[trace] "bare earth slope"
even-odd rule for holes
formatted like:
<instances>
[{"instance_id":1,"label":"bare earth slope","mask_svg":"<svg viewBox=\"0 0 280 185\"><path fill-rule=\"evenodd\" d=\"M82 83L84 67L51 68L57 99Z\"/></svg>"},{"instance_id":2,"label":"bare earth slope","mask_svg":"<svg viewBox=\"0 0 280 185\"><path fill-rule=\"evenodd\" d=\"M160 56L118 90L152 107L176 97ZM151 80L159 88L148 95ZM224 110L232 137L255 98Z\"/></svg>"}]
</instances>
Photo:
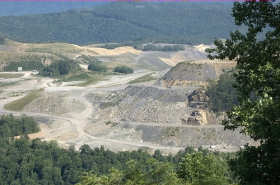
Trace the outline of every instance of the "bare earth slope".
<instances>
[{"instance_id":1,"label":"bare earth slope","mask_svg":"<svg viewBox=\"0 0 280 185\"><path fill-rule=\"evenodd\" d=\"M144 70L142 69L157 71L166 70L180 62L194 60L201 60L207 58L204 52L194 46L184 45L185 49L186 50L173 52L149 51L141 51L129 46L120 47L113 49L98 48L98 45L81 46L67 43L42 43L38 44L32 43L22 43L13 41L6 39L4 44L0 45L0 71L3 71L5 66L13 62L18 62L35 61L43 64L44 65L48 65L54 61L64 59L66 58L71 59L82 65L87 64L90 62L88 58L96 58L102 61L110 68L120 65L127 65L137 70Z\"/></svg>"},{"instance_id":2,"label":"bare earth slope","mask_svg":"<svg viewBox=\"0 0 280 185\"><path fill-rule=\"evenodd\" d=\"M221 151L235 151L251 140L237 132L225 131L219 123L220 119L209 110L207 106L208 97L206 96L202 87L207 84L207 80L216 80L222 71L233 67L235 63L211 63L207 61L195 61L177 65L164 75L164 71L138 70L133 74L125 75L112 75L97 83L86 87L80 87L70 83L55 83L55 79L43 78L34 75L30 72L25 72L17 77L9 79L0 79L0 84L5 87L0 93L0 114L9 113L32 115L40 124L41 132L29 136L33 138L41 138L45 140L55 140L64 147L74 146L78 149L82 144L88 144L92 147L104 146L114 151L127 150L135 150L141 148L151 151L159 149L166 153L174 153L188 146L200 147L201 146ZM8 111L4 109L4 105L24 97L35 89L44 89L40 96L27 103L23 110L19 112ZM134 85L128 85L129 82L151 73L160 80ZM143 53L134 53L130 55L139 56ZM88 47L86 51L91 53ZM91 54L96 55L96 51Z\"/></svg>"},{"instance_id":3,"label":"bare earth slope","mask_svg":"<svg viewBox=\"0 0 280 185\"><path fill-rule=\"evenodd\" d=\"M194 85L201 86L206 86L208 82L209 81L213 80L217 80L219 77L223 72L224 71L233 69L235 66L235 62L229 61L221 61L201 60L197 60L195 61L188 61L179 63L169 71L159 80L159 84L166 87L170 87L175 86L183 87L196 86Z\"/></svg>"}]
</instances>

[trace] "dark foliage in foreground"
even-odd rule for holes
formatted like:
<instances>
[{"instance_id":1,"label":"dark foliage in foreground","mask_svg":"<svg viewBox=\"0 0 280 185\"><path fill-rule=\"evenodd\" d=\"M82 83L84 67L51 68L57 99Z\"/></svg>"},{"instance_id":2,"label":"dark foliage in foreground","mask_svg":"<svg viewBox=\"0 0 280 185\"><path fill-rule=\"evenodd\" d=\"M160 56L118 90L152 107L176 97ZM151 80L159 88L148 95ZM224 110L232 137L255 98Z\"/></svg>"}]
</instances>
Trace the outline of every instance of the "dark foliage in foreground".
<instances>
[{"instance_id":1,"label":"dark foliage in foreground","mask_svg":"<svg viewBox=\"0 0 280 185\"><path fill-rule=\"evenodd\" d=\"M243 2L236 2L233 9L233 15L237 25L248 27L247 32L243 33L238 31L231 33L231 37L225 41L220 40L215 42L216 48L207 50L212 54L208 56L212 58L236 60L237 64L235 74L236 88L238 92L238 96L239 104L227 113L227 119L223 123L226 129L236 130L237 129L259 143L257 146L248 146L243 150L238 153L238 157L232 161L231 165L237 177L241 179L241 184L246 185L274 185L279 184L280 180L280 98L279 94L280 90L280 59L279 55L280 47L280 3L269 1L247 1Z\"/></svg>"},{"instance_id":2,"label":"dark foliage in foreground","mask_svg":"<svg viewBox=\"0 0 280 185\"><path fill-rule=\"evenodd\" d=\"M192 148L188 148L184 151L180 152L174 156L164 156L158 151L151 155L142 150L127 152L120 152L116 153L102 148L104 147L92 149L87 145L83 145L78 152L71 147L67 149L60 148L55 142L46 142L36 139L31 141L24 135L38 131L37 125L32 118L28 117L16 118L12 116L4 116L0 119L1 133L0 142L1 146L0 151L0 180L1 184L21 185L45 185L49 184L56 185L70 185L78 183L85 173L95 174L98 180L98 175L102 179L113 174L121 173L125 176L119 176L119 180L126 183L131 181L137 184L153 182L156 183L162 182L166 184L184 182L185 173L191 173L194 169L187 165L190 163L193 165L204 163L209 167L209 162L214 165L207 172L211 182L215 179L216 175L224 182L229 182L230 175L227 166L226 162L229 155L215 153L210 153L204 149L199 152L195 152ZM219 169L224 169L224 173L220 174L215 173ZM176 174L177 168L180 173L181 180ZM21 139L15 139L14 136L22 135ZM209 158L208 162L201 159ZM85 181L90 177L83 177Z\"/></svg>"},{"instance_id":3,"label":"dark foliage in foreground","mask_svg":"<svg viewBox=\"0 0 280 185\"><path fill-rule=\"evenodd\" d=\"M217 82L210 82L210 84L208 88L207 89L206 93L209 97L209 108L215 112L225 112L230 110L234 107L233 106L238 104L238 98L237 91L234 87L235 82L234 77L233 77L231 72L227 72L223 74L222 74Z\"/></svg>"}]
</instances>

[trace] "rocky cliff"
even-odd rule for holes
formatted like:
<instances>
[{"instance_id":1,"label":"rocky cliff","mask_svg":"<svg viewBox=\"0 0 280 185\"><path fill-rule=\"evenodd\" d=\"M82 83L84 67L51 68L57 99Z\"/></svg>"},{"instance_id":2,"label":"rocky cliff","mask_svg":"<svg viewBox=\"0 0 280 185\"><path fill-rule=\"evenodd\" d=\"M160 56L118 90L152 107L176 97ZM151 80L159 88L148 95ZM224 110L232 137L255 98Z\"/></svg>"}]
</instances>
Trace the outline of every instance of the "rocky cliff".
<instances>
[{"instance_id":1,"label":"rocky cliff","mask_svg":"<svg viewBox=\"0 0 280 185\"><path fill-rule=\"evenodd\" d=\"M186 87L193 86L197 87L206 86L209 81L213 80L217 80L222 73L227 70L231 70L235 66L235 62L229 61L217 61L203 60L199 60L197 61L190 61L182 62L178 64L165 74L158 82L161 86L166 87L175 87L173 86Z\"/></svg>"}]
</instances>

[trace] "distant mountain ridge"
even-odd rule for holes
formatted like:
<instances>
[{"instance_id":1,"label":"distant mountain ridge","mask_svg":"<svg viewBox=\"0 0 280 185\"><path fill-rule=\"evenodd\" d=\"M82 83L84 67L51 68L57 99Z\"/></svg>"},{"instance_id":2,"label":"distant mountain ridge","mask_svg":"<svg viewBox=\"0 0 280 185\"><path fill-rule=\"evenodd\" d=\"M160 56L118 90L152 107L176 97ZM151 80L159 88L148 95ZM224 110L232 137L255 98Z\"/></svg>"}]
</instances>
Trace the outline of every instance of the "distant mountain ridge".
<instances>
[{"instance_id":1,"label":"distant mountain ridge","mask_svg":"<svg viewBox=\"0 0 280 185\"><path fill-rule=\"evenodd\" d=\"M223 38L227 37L229 32L235 29L231 15L232 3L200 3L188 2L158 3L115 2L111 3L107 3L85 10L70 10L63 12L36 15L14 16L8 16L0 17L0 33L5 36L11 39L26 42L65 42L79 44L84 44L114 42L143 41L162 41L174 43L186 43L190 44L203 43L210 43L219 38Z\"/></svg>"},{"instance_id":2,"label":"distant mountain ridge","mask_svg":"<svg viewBox=\"0 0 280 185\"><path fill-rule=\"evenodd\" d=\"M0 16L14 16L27 15L36 14L55 13L65 11L72 9L91 8L94 6L104 4L104 2L88 1L51 1L53 2L46 1L48 2L40 1L0 1Z\"/></svg>"}]
</instances>

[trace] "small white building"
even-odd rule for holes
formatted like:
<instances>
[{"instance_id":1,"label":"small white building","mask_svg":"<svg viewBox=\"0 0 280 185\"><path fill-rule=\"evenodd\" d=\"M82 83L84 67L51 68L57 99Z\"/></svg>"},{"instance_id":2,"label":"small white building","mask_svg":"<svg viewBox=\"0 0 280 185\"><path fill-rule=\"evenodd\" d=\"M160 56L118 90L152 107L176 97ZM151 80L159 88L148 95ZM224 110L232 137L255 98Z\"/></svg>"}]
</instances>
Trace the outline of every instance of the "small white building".
<instances>
[{"instance_id":1,"label":"small white building","mask_svg":"<svg viewBox=\"0 0 280 185\"><path fill-rule=\"evenodd\" d=\"M21 72L23 71L23 68L22 67L18 67L18 70L16 71Z\"/></svg>"}]
</instances>

